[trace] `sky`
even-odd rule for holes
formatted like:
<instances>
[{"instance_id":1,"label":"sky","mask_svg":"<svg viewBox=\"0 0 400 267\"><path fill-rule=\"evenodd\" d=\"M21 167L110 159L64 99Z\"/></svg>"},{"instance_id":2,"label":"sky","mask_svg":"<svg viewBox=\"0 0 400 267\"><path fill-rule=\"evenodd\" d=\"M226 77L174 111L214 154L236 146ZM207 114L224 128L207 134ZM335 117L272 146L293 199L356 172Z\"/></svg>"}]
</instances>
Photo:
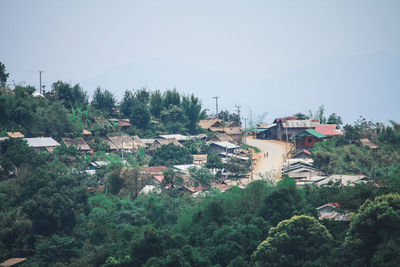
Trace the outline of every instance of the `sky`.
<instances>
[{"instance_id":1,"label":"sky","mask_svg":"<svg viewBox=\"0 0 400 267\"><path fill-rule=\"evenodd\" d=\"M265 122L299 112L315 111L323 104L328 115L334 112L341 116L345 123L353 123L360 115L369 120L384 122L391 120L400 121L400 1L339 0L325 1L233 1L172 1L44 1L0 0L0 58L10 75L9 84L29 84L39 87L39 70L43 70L42 81L48 90L56 80L79 84L90 94L99 86L112 92L120 99L125 91L145 87L151 90L165 90L175 88L180 92L198 96L209 113L215 113L215 96L219 96L219 109L235 112L235 105L240 106L242 116L254 120L266 113Z\"/></svg>"}]
</instances>

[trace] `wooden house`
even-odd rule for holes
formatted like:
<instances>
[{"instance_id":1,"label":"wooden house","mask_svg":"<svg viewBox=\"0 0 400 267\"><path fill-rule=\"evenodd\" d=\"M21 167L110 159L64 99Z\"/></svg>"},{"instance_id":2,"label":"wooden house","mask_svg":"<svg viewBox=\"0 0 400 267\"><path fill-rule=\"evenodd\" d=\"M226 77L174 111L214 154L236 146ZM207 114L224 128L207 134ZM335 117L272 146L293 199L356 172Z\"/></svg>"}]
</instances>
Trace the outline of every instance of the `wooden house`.
<instances>
[{"instance_id":1,"label":"wooden house","mask_svg":"<svg viewBox=\"0 0 400 267\"><path fill-rule=\"evenodd\" d=\"M295 135L293 139L295 140L297 149L311 148L314 147L317 142L321 142L326 136L312 129L306 129Z\"/></svg>"},{"instance_id":2,"label":"wooden house","mask_svg":"<svg viewBox=\"0 0 400 267\"><path fill-rule=\"evenodd\" d=\"M91 150L89 146L82 137L77 137L79 138L62 138L62 142L67 146L74 146L80 151L85 153L89 153Z\"/></svg>"}]
</instances>

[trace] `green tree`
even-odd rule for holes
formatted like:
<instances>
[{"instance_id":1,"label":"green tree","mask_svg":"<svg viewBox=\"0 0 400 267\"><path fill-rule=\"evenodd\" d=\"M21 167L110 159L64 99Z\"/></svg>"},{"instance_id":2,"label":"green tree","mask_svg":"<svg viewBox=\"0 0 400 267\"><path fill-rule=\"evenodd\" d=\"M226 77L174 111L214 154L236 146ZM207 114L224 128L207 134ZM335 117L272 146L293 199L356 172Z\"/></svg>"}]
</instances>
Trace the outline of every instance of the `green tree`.
<instances>
[{"instance_id":1,"label":"green tree","mask_svg":"<svg viewBox=\"0 0 400 267\"><path fill-rule=\"evenodd\" d=\"M91 104L94 107L98 110L105 113L106 115L110 115L112 114L115 107L116 101L115 97L114 96L111 92L107 90L103 90L99 87L95 90Z\"/></svg>"},{"instance_id":2,"label":"green tree","mask_svg":"<svg viewBox=\"0 0 400 267\"><path fill-rule=\"evenodd\" d=\"M153 150L153 155L151 160L150 163L151 166L163 165L164 166L171 166L181 164L188 164L193 162L193 157L189 152L187 148L174 145L174 144L171 143L167 145L163 145L159 147L154 151Z\"/></svg>"},{"instance_id":3,"label":"green tree","mask_svg":"<svg viewBox=\"0 0 400 267\"><path fill-rule=\"evenodd\" d=\"M400 253L398 253L400 246L400 229L398 226L400 223L400 194L390 194L376 197L374 201L368 200L360 207L357 214L353 217L344 242L344 250L346 257L353 266L396 266L391 264L400 262Z\"/></svg>"},{"instance_id":4,"label":"green tree","mask_svg":"<svg viewBox=\"0 0 400 267\"><path fill-rule=\"evenodd\" d=\"M160 91L156 90L158 91L152 92L150 99L150 111L153 116L157 118L161 117L160 116L161 111L163 107L163 99L161 94Z\"/></svg>"},{"instance_id":5,"label":"green tree","mask_svg":"<svg viewBox=\"0 0 400 267\"><path fill-rule=\"evenodd\" d=\"M126 90L123 98L120 105L120 110L125 117L130 117L131 113L132 113L132 109L135 103L135 97L133 93L131 91L127 90Z\"/></svg>"},{"instance_id":6,"label":"green tree","mask_svg":"<svg viewBox=\"0 0 400 267\"><path fill-rule=\"evenodd\" d=\"M183 178L182 177L182 173L178 172L180 171L176 171L173 169L168 169L164 171L163 170L163 174L164 178L162 183L164 187L169 186L173 188L177 187L176 186L180 187L183 186L184 182Z\"/></svg>"},{"instance_id":7,"label":"green tree","mask_svg":"<svg viewBox=\"0 0 400 267\"><path fill-rule=\"evenodd\" d=\"M185 133L186 131L187 118L182 109L180 106L173 105L169 105L169 109L164 109L161 113L161 120L163 123L165 127L169 132L178 133Z\"/></svg>"},{"instance_id":8,"label":"green tree","mask_svg":"<svg viewBox=\"0 0 400 267\"><path fill-rule=\"evenodd\" d=\"M19 172L31 171L44 163L43 159L31 148L28 146L26 141L22 139L14 139L13 138L0 142L0 169L1 177L4 178L12 176L17 176Z\"/></svg>"},{"instance_id":9,"label":"green tree","mask_svg":"<svg viewBox=\"0 0 400 267\"><path fill-rule=\"evenodd\" d=\"M5 87L6 85L7 80L9 76L9 73L6 73L6 69L4 64L1 61L0 63L0 85L1 87Z\"/></svg>"},{"instance_id":10,"label":"green tree","mask_svg":"<svg viewBox=\"0 0 400 267\"><path fill-rule=\"evenodd\" d=\"M169 109L170 106L180 106L181 98L179 93L175 88L172 90L167 90L163 95L163 105L165 109Z\"/></svg>"},{"instance_id":11,"label":"green tree","mask_svg":"<svg viewBox=\"0 0 400 267\"><path fill-rule=\"evenodd\" d=\"M215 178L216 177L212 174L210 172L207 168L203 167L199 168L195 167L191 167L190 169L189 167L189 173L192 179L193 183L195 187L202 186L208 188L212 185L211 184Z\"/></svg>"},{"instance_id":12,"label":"green tree","mask_svg":"<svg viewBox=\"0 0 400 267\"><path fill-rule=\"evenodd\" d=\"M144 104L136 100L132 108L130 116L130 122L138 128L142 130L146 130L148 128L150 121L150 113L148 107Z\"/></svg>"},{"instance_id":13,"label":"green tree","mask_svg":"<svg viewBox=\"0 0 400 267\"><path fill-rule=\"evenodd\" d=\"M150 92L145 88L141 88L135 92L135 96L137 100L141 103L145 104L147 106L149 102L150 98Z\"/></svg>"},{"instance_id":14,"label":"green tree","mask_svg":"<svg viewBox=\"0 0 400 267\"><path fill-rule=\"evenodd\" d=\"M217 154L213 153L212 153L208 155L206 165L207 168L214 168L219 169L223 168L223 164L220 158Z\"/></svg>"},{"instance_id":15,"label":"green tree","mask_svg":"<svg viewBox=\"0 0 400 267\"><path fill-rule=\"evenodd\" d=\"M316 210L311 207L306 201L300 190L296 187L296 183L292 180L287 178L280 181L274 191L269 194L265 197L263 206L258 210L258 215L262 216L265 220L269 221L273 224L277 224L279 221L290 218L294 215L304 214L311 215L316 215Z\"/></svg>"},{"instance_id":16,"label":"green tree","mask_svg":"<svg viewBox=\"0 0 400 267\"><path fill-rule=\"evenodd\" d=\"M336 114L337 113L333 113L328 117L327 124L335 124L340 127L343 123L341 117Z\"/></svg>"},{"instance_id":17,"label":"green tree","mask_svg":"<svg viewBox=\"0 0 400 267\"><path fill-rule=\"evenodd\" d=\"M72 86L70 84L60 81L58 81L52 84L52 92L49 94L54 96L57 100L60 100L67 109L82 107L86 106L88 103L88 97L86 92L81 88L79 84Z\"/></svg>"},{"instance_id":18,"label":"green tree","mask_svg":"<svg viewBox=\"0 0 400 267\"><path fill-rule=\"evenodd\" d=\"M328 260L333 238L326 228L322 225L314 218L309 216L302 215L300 216L295 216L290 219L280 222L277 226L270 229L267 239L261 243L251 257L257 266L329 266Z\"/></svg>"},{"instance_id":19,"label":"green tree","mask_svg":"<svg viewBox=\"0 0 400 267\"><path fill-rule=\"evenodd\" d=\"M200 100L192 94L191 96L184 96L182 99L181 105L184 113L188 120L187 126L189 133L194 134L197 132L197 125L199 121L202 117L205 117L205 112L201 110L202 106Z\"/></svg>"}]
</instances>

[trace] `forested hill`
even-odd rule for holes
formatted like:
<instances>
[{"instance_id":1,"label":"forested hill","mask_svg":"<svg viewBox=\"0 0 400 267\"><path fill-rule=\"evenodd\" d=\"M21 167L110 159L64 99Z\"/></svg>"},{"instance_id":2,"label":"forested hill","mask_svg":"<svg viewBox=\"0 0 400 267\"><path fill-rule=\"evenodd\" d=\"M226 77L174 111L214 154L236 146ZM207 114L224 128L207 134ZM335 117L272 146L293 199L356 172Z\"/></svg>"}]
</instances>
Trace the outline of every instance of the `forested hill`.
<instances>
[{"instance_id":1,"label":"forested hill","mask_svg":"<svg viewBox=\"0 0 400 267\"><path fill-rule=\"evenodd\" d=\"M317 167L327 173L363 173L371 178L370 182L351 185L332 183L323 186L307 185L299 187L293 179L285 178L276 182L267 179L253 182L242 188L234 186L224 191L210 188L210 184L220 179L221 172L212 172L207 169L221 169L222 161L208 150L207 144L199 141L164 145L152 152L139 148L130 154L118 153L108 154L109 144L104 141L106 136L137 136L144 139L167 133L196 135L205 132L198 128L198 122L206 115L197 96L181 96L176 90L168 90L163 94L158 91L151 92L145 89L127 91L119 103L109 90L97 89L89 103L88 96L80 86L57 81L52 89L40 95L32 86L17 86L12 90L6 87L7 76L3 67L0 94L0 176L0 262L13 258L24 258L23 266L356 266L400 266L400 126L395 122L388 126L363 120L345 126L346 134L318 143L312 151L312 156ZM193 155L208 154L206 167L190 172L189 176L195 177L193 186L203 186L205 192L194 197L180 186L184 176L170 169L161 171L164 179L153 192L139 193L150 177L144 170L150 165L171 165L191 162ZM7 132L21 132L27 137L47 136L59 141L66 137L82 137L90 144L89 152L83 152L72 146L61 145L51 151L35 151L24 139L7 137ZM336 207L335 212L344 215L342 220L323 220L316 209L326 204ZM367 138L377 145L377 150L360 145L360 138ZM100 165L94 174L90 173L93 163ZM237 170L238 162L231 163ZM232 121L238 119L232 115Z\"/></svg>"}]
</instances>

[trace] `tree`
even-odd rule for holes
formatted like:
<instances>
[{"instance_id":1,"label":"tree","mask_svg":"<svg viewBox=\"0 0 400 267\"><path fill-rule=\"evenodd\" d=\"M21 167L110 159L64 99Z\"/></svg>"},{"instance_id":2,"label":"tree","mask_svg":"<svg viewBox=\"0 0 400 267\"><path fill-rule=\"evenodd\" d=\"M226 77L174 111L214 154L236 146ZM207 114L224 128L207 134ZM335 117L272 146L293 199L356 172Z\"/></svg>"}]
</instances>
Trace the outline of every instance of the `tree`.
<instances>
[{"instance_id":1,"label":"tree","mask_svg":"<svg viewBox=\"0 0 400 267\"><path fill-rule=\"evenodd\" d=\"M212 152L209 156L208 154L206 165L207 168L214 168L219 169L223 168L223 164L220 158L217 154L213 153Z\"/></svg>"},{"instance_id":2,"label":"tree","mask_svg":"<svg viewBox=\"0 0 400 267\"><path fill-rule=\"evenodd\" d=\"M163 107L163 101L161 93L157 90L158 91L152 92L150 99L150 111L153 116L157 118L161 117L160 116L161 111Z\"/></svg>"},{"instance_id":3,"label":"tree","mask_svg":"<svg viewBox=\"0 0 400 267\"><path fill-rule=\"evenodd\" d=\"M180 106L173 105L169 105L169 109L164 109L161 113L161 120L164 124L165 128L169 131L175 133L185 133L186 131L187 118L182 109Z\"/></svg>"},{"instance_id":4,"label":"tree","mask_svg":"<svg viewBox=\"0 0 400 267\"><path fill-rule=\"evenodd\" d=\"M257 266L329 266L328 259L331 246L333 239L331 235L326 228L322 225L314 218L309 216L302 215L300 216L295 216L290 219L280 222L277 226L270 229L267 239L260 244L257 249L252 255L253 260Z\"/></svg>"},{"instance_id":5,"label":"tree","mask_svg":"<svg viewBox=\"0 0 400 267\"><path fill-rule=\"evenodd\" d=\"M18 139L11 138L0 142L0 162L1 170L0 168L1 177L4 178L17 175L25 169L31 170L43 164L44 162L40 156L31 148L27 144L26 140Z\"/></svg>"},{"instance_id":6,"label":"tree","mask_svg":"<svg viewBox=\"0 0 400 267\"><path fill-rule=\"evenodd\" d=\"M116 100L114 96L111 92L107 90L103 90L99 87L95 90L91 104L94 107L98 110L103 112L107 115L109 115L113 113L113 109L115 108Z\"/></svg>"},{"instance_id":7,"label":"tree","mask_svg":"<svg viewBox=\"0 0 400 267\"><path fill-rule=\"evenodd\" d=\"M135 102L135 97L133 93L131 91L127 90L126 90L123 98L120 105L120 110L125 117L130 117L130 116L132 112L132 107L134 106Z\"/></svg>"},{"instance_id":8,"label":"tree","mask_svg":"<svg viewBox=\"0 0 400 267\"><path fill-rule=\"evenodd\" d=\"M168 169L164 171L163 170L163 174L164 178L162 182L162 183L164 187L169 186L173 188L175 188L175 186L183 186L184 181L182 177L182 173L179 172L172 169Z\"/></svg>"},{"instance_id":9,"label":"tree","mask_svg":"<svg viewBox=\"0 0 400 267\"><path fill-rule=\"evenodd\" d=\"M278 183L274 191L269 194L265 197L263 206L258 210L258 214L266 220L271 222L272 224L276 224L280 221L291 217L294 215L304 214L311 215L316 215L316 210L307 204L304 197L301 192L296 186L295 181L285 178Z\"/></svg>"},{"instance_id":10,"label":"tree","mask_svg":"<svg viewBox=\"0 0 400 267\"><path fill-rule=\"evenodd\" d=\"M214 175L210 173L210 172L207 168L203 167L199 168L195 167L191 167L190 169L189 167L189 173L192 179L193 183L193 184L195 187L202 186L208 188L212 185L211 184L215 177Z\"/></svg>"},{"instance_id":11,"label":"tree","mask_svg":"<svg viewBox=\"0 0 400 267\"><path fill-rule=\"evenodd\" d=\"M52 84L52 93L56 98L57 99L61 101L67 109L82 107L83 107L88 104L88 97L86 92L81 88L79 84L72 86L70 84L60 81L58 81Z\"/></svg>"},{"instance_id":12,"label":"tree","mask_svg":"<svg viewBox=\"0 0 400 267\"><path fill-rule=\"evenodd\" d=\"M179 164L188 164L193 162L193 157L189 152L187 148L174 145L174 144L171 143L167 145L163 145L159 147L154 151L153 152L153 156L151 160L149 165L154 166L160 165L167 166L171 166Z\"/></svg>"},{"instance_id":13,"label":"tree","mask_svg":"<svg viewBox=\"0 0 400 267\"><path fill-rule=\"evenodd\" d=\"M6 85L7 80L9 76L9 73L6 73L6 69L4 64L1 61L0 64L0 87L5 87Z\"/></svg>"},{"instance_id":14,"label":"tree","mask_svg":"<svg viewBox=\"0 0 400 267\"><path fill-rule=\"evenodd\" d=\"M320 124L325 124L326 122L325 112L325 108L324 105L321 105L316 112L314 116L315 117L313 118L318 120Z\"/></svg>"},{"instance_id":15,"label":"tree","mask_svg":"<svg viewBox=\"0 0 400 267\"><path fill-rule=\"evenodd\" d=\"M400 246L400 229L398 226L400 223L400 194L389 194L377 197L372 201L368 199L359 209L357 214L353 217L344 242L344 250L346 257L353 266L396 266L391 264L395 262L400 263L400 254L398 253ZM396 254L392 252L397 251Z\"/></svg>"},{"instance_id":16,"label":"tree","mask_svg":"<svg viewBox=\"0 0 400 267\"><path fill-rule=\"evenodd\" d=\"M145 88L141 88L135 92L135 96L137 100L141 103L145 104L147 106L149 102L150 96L150 92Z\"/></svg>"},{"instance_id":17,"label":"tree","mask_svg":"<svg viewBox=\"0 0 400 267\"><path fill-rule=\"evenodd\" d=\"M175 106L180 106L180 102L181 100L180 95L175 88L172 90L167 90L163 95L163 105L165 109L169 109L170 105Z\"/></svg>"},{"instance_id":18,"label":"tree","mask_svg":"<svg viewBox=\"0 0 400 267\"><path fill-rule=\"evenodd\" d=\"M292 116L298 117L299 120L307 120L311 118L307 115L301 112L299 112L295 114Z\"/></svg>"},{"instance_id":19,"label":"tree","mask_svg":"<svg viewBox=\"0 0 400 267\"><path fill-rule=\"evenodd\" d=\"M150 113L146 104L142 103L135 99L133 106L131 108L131 112L129 118L130 118L130 122L138 128L142 130L146 130L147 129L150 122Z\"/></svg>"},{"instance_id":20,"label":"tree","mask_svg":"<svg viewBox=\"0 0 400 267\"><path fill-rule=\"evenodd\" d=\"M336 114L337 113L333 113L328 117L327 124L336 124L339 128L343 123L341 117Z\"/></svg>"},{"instance_id":21,"label":"tree","mask_svg":"<svg viewBox=\"0 0 400 267\"><path fill-rule=\"evenodd\" d=\"M197 132L197 125L200 119L205 116L204 111L201 110L202 106L200 100L192 94L189 98L189 96L184 96L182 99L181 105L183 110L183 112L186 116L188 120L187 127L189 131L189 133L194 134Z\"/></svg>"}]
</instances>

